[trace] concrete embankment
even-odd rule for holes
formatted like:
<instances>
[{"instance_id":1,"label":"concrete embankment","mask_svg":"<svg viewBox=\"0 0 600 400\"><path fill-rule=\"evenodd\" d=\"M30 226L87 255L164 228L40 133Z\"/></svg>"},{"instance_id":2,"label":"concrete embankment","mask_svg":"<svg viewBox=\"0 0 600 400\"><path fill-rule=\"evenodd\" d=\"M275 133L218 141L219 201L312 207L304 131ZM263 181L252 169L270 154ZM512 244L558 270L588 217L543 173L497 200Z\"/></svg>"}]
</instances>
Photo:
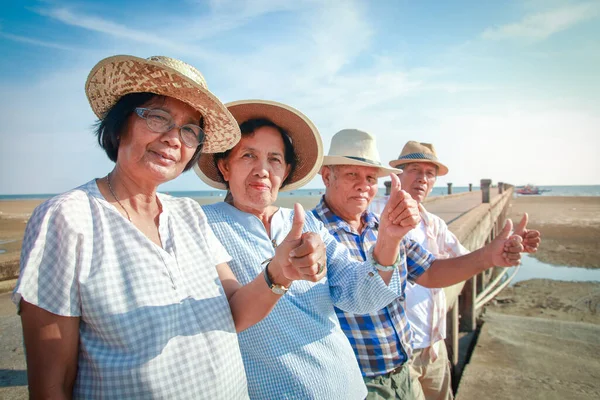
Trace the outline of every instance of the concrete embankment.
<instances>
[{"instance_id":1,"label":"concrete embankment","mask_svg":"<svg viewBox=\"0 0 600 400\"><path fill-rule=\"evenodd\" d=\"M501 314L487 311L475 349L461 379L456 400L469 400L492 399L496 400L531 399L549 400L580 399L600 399L600 325L579 322L563 321Z\"/></svg>"}]
</instances>

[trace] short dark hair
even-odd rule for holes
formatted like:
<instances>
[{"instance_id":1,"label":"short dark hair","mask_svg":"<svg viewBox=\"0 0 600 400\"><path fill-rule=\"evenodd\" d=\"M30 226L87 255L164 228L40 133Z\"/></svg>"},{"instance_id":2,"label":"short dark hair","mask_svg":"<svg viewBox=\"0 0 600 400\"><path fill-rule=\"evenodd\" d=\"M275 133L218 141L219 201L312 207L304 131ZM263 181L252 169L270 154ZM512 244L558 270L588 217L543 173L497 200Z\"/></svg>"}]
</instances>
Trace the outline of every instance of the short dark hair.
<instances>
[{"instance_id":1,"label":"short dark hair","mask_svg":"<svg viewBox=\"0 0 600 400\"><path fill-rule=\"evenodd\" d=\"M284 162L290 166L290 172L282 184L281 188L288 184L297 166L297 160L292 141L285 129L277 125L270 120L265 118L257 118L253 119L250 119L240 124L241 137L252 136L259 128L266 127L271 127L277 129L281 136L284 144ZM221 172L218 168L218 161L222 159L227 159L231 153L232 149L230 149L224 152L213 154L215 166L217 164L217 173L228 189L230 185L225 180Z\"/></svg>"},{"instance_id":2,"label":"short dark hair","mask_svg":"<svg viewBox=\"0 0 600 400\"><path fill-rule=\"evenodd\" d=\"M141 93L133 93L127 94L120 98L116 104L108 111L104 118L98 120L95 125L94 131L99 144L104 150L111 161L117 162L118 150L121 136L126 133L127 121L130 115L135 112L135 108L145 105L151 101L157 99L163 99L166 97L152 93L143 92ZM196 150L192 158L185 167L184 171L189 170L197 161L200 156L202 148L202 143ZM204 128L204 119L202 116L199 122L200 127Z\"/></svg>"}]
</instances>

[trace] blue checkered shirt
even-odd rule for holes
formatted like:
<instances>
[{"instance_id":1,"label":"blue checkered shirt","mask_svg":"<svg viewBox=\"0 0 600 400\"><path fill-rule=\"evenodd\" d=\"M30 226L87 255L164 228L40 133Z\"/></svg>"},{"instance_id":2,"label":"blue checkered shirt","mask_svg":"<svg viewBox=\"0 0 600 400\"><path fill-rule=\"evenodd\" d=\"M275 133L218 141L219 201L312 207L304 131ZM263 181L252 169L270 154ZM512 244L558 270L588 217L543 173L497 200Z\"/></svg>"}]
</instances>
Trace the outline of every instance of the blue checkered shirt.
<instances>
[{"instance_id":1,"label":"blue checkered shirt","mask_svg":"<svg viewBox=\"0 0 600 400\"><path fill-rule=\"evenodd\" d=\"M412 354L411 342L412 334L404 306L404 296L407 279L413 281L428 269L435 259L433 255L416 242L405 238L401 243L399 255L402 261L398 271L400 284L399 288L400 296L379 311L367 314L356 314L348 313L336 308L336 312L343 330L351 344L362 371L363 376L372 377L385 374L404 364ZM379 225L379 220L376 215L368 211L363 214L364 229L359 233L329 209L323 197L312 213L321 220L335 238L349 249L351 256L360 261L366 260L369 249L376 243Z\"/></svg>"},{"instance_id":2,"label":"blue checkered shirt","mask_svg":"<svg viewBox=\"0 0 600 400\"><path fill-rule=\"evenodd\" d=\"M367 392L356 358L337 318L334 306L353 312L370 312L380 309L397 297L397 292L386 285L370 262L358 262L353 260L346 247L337 242L319 220L307 212L303 231L315 232L320 235L326 247L327 259L327 276L318 282L296 281L291 284L290 289L277 303L269 315L260 322L242 332L238 336L248 382L248 391L252 399L365 399ZM273 241L281 244L292 226L293 210L280 208L271 218L270 236L261 221L254 215L241 211L226 203L202 206L212 230L231 256L230 266L240 284L247 284L263 271L262 261L274 255Z\"/></svg>"}]
</instances>

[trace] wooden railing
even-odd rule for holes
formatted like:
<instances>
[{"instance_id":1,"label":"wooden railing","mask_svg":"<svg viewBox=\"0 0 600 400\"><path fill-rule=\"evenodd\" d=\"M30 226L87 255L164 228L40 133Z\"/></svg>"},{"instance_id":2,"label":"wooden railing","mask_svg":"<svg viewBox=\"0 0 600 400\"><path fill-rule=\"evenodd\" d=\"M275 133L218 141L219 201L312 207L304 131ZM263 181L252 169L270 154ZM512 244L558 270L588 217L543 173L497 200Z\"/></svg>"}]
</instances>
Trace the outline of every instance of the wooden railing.
<instances>
[{"instance_id":1,"label":"wooden railing","mask_svg":"<svg viewBox=\"0 0 600 400\"><path fill-rule=\"evenodd\" d=\"M447 304L447 342L455 377L460 377L463 365L459 365L459 338L461 334L475 331L477 327L477 319L484 305L509 283L519 269L496 267L483 272L464 282L445 289ZM483 203L449 224L449 228L466 248L470 250L476 250L493 240L502 229L504 225L513 193L513 186L499 182L498 187L499 195L494 197L490 196L490 180L481 180ZM463 346L469 346L468 340Z\"/></svg>"}]
</instances>

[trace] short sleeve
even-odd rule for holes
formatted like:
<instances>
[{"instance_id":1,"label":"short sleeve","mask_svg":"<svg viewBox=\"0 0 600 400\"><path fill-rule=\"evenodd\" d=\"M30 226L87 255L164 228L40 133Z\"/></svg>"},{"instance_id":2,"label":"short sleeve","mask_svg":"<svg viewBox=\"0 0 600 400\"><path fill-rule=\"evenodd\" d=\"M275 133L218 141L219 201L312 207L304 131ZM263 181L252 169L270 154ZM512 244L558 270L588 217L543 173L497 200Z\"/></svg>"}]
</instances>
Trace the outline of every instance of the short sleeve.
<instances>
[{"instance_id":1,"label":"short sleeve","mask_svg":"<svg viewBox=\"0 0 600 400\"><path fill-rule=\"evenodd\" d=\"M93 235L85 230L91 231L91 212L81 205L86 201L69 200L54 198L36 208L27 225L22 246L19 278L11 300L19 307L21 299L57 315L73 317L81 316L78 276L82 264L92 251L90 240Z\"/></svg>"},{"instance_id":2,"label":"short sleeve","mask_svg":"<svg viewBox=\"0 0 600 400\"><path fill-rule=\"evenodd\" d=\"M405 239L404 242L405 243L408 279L413 282L427 270L435 260L435 256L417 242L411 239Z\"/></svg>"}]
</instances>

